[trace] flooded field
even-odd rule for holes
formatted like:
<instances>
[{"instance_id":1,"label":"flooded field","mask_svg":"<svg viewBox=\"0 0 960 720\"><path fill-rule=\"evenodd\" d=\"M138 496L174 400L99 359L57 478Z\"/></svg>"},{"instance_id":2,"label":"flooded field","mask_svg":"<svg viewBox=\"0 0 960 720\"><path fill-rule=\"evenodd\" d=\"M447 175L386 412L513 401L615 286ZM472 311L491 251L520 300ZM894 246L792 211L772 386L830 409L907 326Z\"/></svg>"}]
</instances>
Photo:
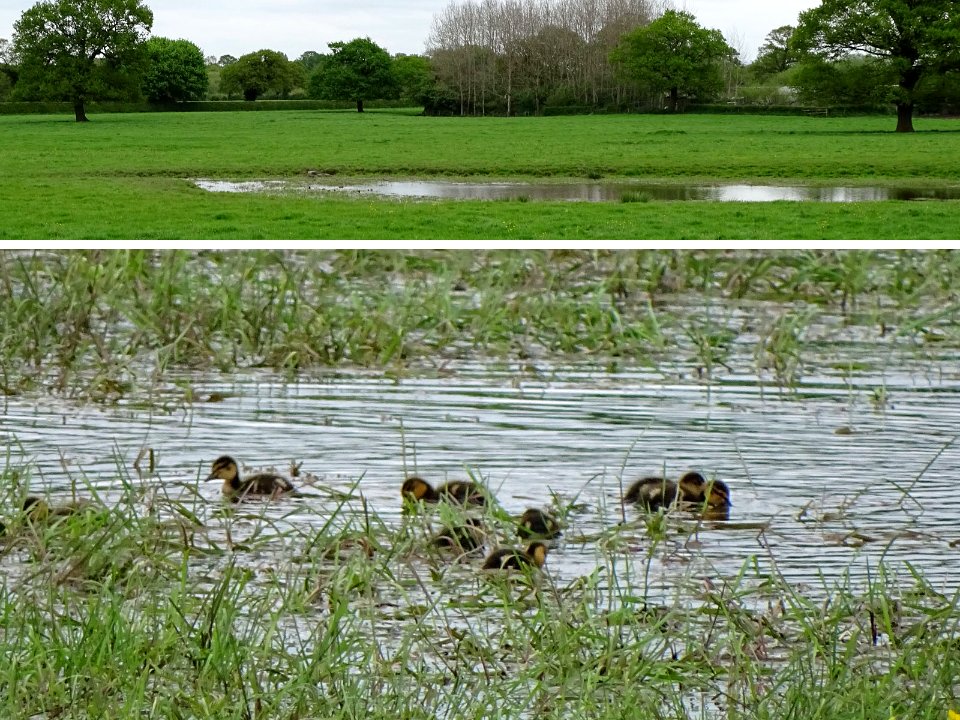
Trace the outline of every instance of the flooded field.
<instances>
[{"instance_id":1,"label":"flooded field","mask_svg":"<svg viewBox=\"0 0 960 720\"><path fill-rule=\"evenodd\" d=\"M796 301L720 300L677 292L656 305L668 342L653 363L570 352L563 361L530 338L520 359L484 357L463 348L446 348L397 369L303 369L296 373L170 369L164 380L94 404L36 392L4 396L0 426L7 453L0 566L10 622L0 633L14 667L47 663L49 636L81 658L106 637L118 648L132 648L119 666L150 662L145 699L179 708L182 684L201 676L205 695L232 708L257 707L238 691L253 693L277 717L346 717L361 713L409 718L618 716L618 702L645 708L645 716L699 718L782 716L793 692L811 694L829 672L858 708L864 703L856 681L897 683L897 698L932 692L943 708L943 686L951 686L960 575L953 495L960 464L954 419L960 411L960 376L942 315L925 315L923 336L889 325ZM520 544L515 518L528 507L549 507L565 527L550 547L543 574L502 576L482 570L483 552L466 557L432 547L430 537L445 524L482 519L486 551ZM733 503L728 520L706 520L691 512L649 513L621 503L622 491L638 477L663 473L672 479L693 468L729 484ZM215 457L233 455L248 469L291 470L303 496L230 504L207 476ZM414 472L435 484L468 476L484 484L497 502L468 512L443 504L403 510L399 490L404 477ZM91 498L94 510L47 524L26 522L15 506L29 492L59 503ZM899 688L909 648L927 648L937 660L935 681ZM795 346L774 347L774 329L801 315L807 319ZM108 654L90 677L125 677ZM190 715L214 716L200 703Z\"/></svg>"},{"instance_id":2,"label":"flooded field","mask_svg":"<svg viewBox=\"0 0 960 720\"><path fill-rule=\"evenodd\" d=\"M523 182L462 182L415 180L403 181L397 180L362 183L309 183L281 180L234 181L199 179L194 182L199 188L212 192L243 193L330 193L428 199L467 200L514 200L604 202L664 200L675 201L760 202L786 201L849 202L896 200L947 200L960 199L960 188L949 187L941 188L864 186L805 186L742 184L658 184L634 182L585 182L545 183Z\"/></svg>"}]
</instances>

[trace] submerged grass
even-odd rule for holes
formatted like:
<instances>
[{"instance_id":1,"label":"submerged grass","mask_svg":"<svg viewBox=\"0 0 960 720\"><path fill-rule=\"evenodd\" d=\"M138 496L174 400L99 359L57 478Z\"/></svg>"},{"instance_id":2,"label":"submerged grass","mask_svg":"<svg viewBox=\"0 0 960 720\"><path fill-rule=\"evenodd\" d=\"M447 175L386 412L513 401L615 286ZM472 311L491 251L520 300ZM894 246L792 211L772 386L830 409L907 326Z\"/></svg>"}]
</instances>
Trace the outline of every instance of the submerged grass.
<instances>
[{"instance_id":1,"label":"submerged grass","mask_svg":"<svg viewBox=\"0 0 960 720\"><path fill-rule=\"evenodd\" d=\"M7 396L41 389L80 399L115 402L138 388L141 402L149 388L177 389L178 377L187 369L267 368L293 374L315 367L376 367L398 377L408 372L442 372L450 365L476 356L534 367L539 363L584 363L614 371L621 367L693 368L708 379L729 371L733 346L753 343L754 371L783 387L795 387L812 360L811 348L843 334L847 326L910 351L960 345L952 287L960 273L960 256L951 252L577 252L182 252L114 251L0 252L0 284L9 300L0 305L0 388ZM202 401L185 382L172 397L179 402ZM770 311L757 316L757 302L769 302ZM835 354L829 363L860 361ZM843 325L823 321L826 316L841 316Z\"/></svg>"},{"instance_id":2,"label":"submerged grass","mask_svg":"<svg viewBox=\"0 0 960 720\"><path fill-rule=\"evenodd\" d=\"M0 681L6 689L6 717L123 718L137 717L296 718L624 717L691 718L775 718L887 720L892 717L943 719L956 702L958 597L945 597L918 575L898 579L881 565L865 588L844 583L811 591L791 586L777 574L775 557L767 558L773 573L750 561L734 576L679 577L670 603L653 599L643 565L692 539L696 531L656 517L610 526L602 541L569 537L565 544L596 553L597 569L562 586L546 575L504 578L479 570L480 562L431 549L426 539L438 517L420 510L390 521L372 514L359 493L340 499L290 501L292 522L268 514L262 504L215 509L187 488L175 498L150 481L124 480L122 496L109 506L97 502L81 513L39 525L8 511L0 561L5 570L0 590ZM490 544L511 540L514 527L495 504L486 511ZM23 491L30 468L7 468L13 503ZM709 549L692 560L709 568ZM445 507L450 522L458 511Z\"/></svg>"}]
</instances>

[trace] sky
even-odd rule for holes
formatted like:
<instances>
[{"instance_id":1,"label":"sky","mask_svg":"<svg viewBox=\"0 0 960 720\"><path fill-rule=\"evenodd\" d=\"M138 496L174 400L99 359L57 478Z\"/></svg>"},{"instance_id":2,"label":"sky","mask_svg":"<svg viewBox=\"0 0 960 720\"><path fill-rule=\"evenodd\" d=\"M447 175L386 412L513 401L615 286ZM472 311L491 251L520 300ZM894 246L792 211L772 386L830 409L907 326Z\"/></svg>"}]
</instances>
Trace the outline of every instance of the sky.
<instances>
[{"instance_id":1,"label":"sky","mask_svg":"<svg viewBox=\"0 0 960 720\"><path fill-rule=\"evenodd\" d=\"M154 14L153 35L193 41L206 56L241 55L261 49L279 50L293 60L306 51L328 52L327 43L368 36L391 53L423 53L434 15L450 4L450 0L144 0ZM819 0L671 0L675 8L691 12L703 27L719 29L745 62L751 61L768 33L776 27L796 23L800 11L819 5ZM11 39L14 24L25 10L35 3L28 0L0 0L0 38Z\"/></svg>"}]
</instances>

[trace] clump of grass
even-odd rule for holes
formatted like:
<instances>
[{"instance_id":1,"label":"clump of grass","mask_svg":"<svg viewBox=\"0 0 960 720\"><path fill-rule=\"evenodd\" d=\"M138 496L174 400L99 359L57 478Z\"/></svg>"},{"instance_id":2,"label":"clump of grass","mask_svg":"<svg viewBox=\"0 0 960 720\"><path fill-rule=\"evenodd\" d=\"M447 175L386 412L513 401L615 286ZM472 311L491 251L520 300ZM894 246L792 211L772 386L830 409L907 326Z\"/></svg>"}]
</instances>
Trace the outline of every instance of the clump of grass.
<instances>
[{"instance_id":1,"label":"clump of grass","mask_svg":"<svg viewBox=\"0 0 960 720\"><path fill-rule=\"evenodd\" d=\"M647 203L651 201L652 197L649 193L642 191L624 191L620 197L620 202L625 203Z\"/></svg>"}]
</instances>

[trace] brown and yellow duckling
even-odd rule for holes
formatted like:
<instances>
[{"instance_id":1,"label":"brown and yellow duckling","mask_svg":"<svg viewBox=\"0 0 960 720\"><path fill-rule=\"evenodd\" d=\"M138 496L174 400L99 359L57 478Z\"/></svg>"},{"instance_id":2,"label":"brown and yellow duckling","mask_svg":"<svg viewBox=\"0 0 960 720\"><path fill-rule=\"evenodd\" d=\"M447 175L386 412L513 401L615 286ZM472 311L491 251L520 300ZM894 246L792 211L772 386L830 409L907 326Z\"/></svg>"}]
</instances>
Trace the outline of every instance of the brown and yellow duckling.
<instances>
[{"instance_id":1,"label":"brown and yellow duckling","mask_svg":"<svg viewBox=\"0 0 960 720\"><path fill-rule=\"evenodd\" d=\"M468 481L452 481L435 488L418 476L411 476L406 479L401 489L401 497L408 500L434 503L444 500L455 502L461 504L483 506L486 502L484 490L479 484Z\"/></svg>"},{"instance_id":2,"label":"brown and yellow duckling","mask_svg":"<svg viewBox=\"0 0 960 720\"><path fill-rule=\"evenodd\" d=\"M678 491L677 483L662 477L648 476L634 482L628 489L624 495L624 502L638 504L651 511L656 511L660 509L668 509L676 502Z\"/></svg>"},{"instance_id":3,"label":"brown and yellow duckling","mask_svg":"<svg viewBox=\"0 0 960 720\"><path fill-rule=\"evenodd\" d=\"M223 480L222 491L223 495L232 501L237 502L250 495L275 497L286 494L296 495L294 485L286 478L277 474L266 472L253 474L245 478L241 478L238 465L232 457L224 455L218 458L213 462L211 471L206 480L218 479Z\"/></svg>"},{"instance_id":4,"label":"brown and yellow duckling","mask_svg":"<svg viewBox=\"0 0 960 720\"><path fill-rule=\"evenodd\" d=\"M728 485L718 478L708 482L700 472L688 472L680 478L677 484L681 501L688 505L688 509L701 511L707 519L725 519L729 516L730 500L730 493Z\"/></svg>"},{"instance_id":5,"label":"brown and yellow duckling","mask_svg":"<svg viewBox=\"0 0 960 720\"><path fill-rule=\"evenodd\" d=\"M509 548L497 550L490 554L484 562L483 569L511 569L542 568L545 563L548 550L548 546L544 542L535 541L524 550Z\"/></svg>"},{"instance_id":6,"label":"brown and yellow duckling","mask_svg":"<svg viewBox=\"0 0 960 720\"><path fill-rule=\"evenodd\" d=\"M482 521L478 518L468 518L464 524L445 528L434 536L431 544L436 547L453 549L463 553L471 553L483 548L484 541L484 531Z\"/></svg>"},{"instance_id":7,"label":"brown and yellow duckling","mask_svg":"<svg viewBox=\"0 0 960 720\"><path fill-rule=\"evenodd\" d=\"M517 533L521 538L539 538L552 539L558 537L561 533L561 527L559 522L551 513L535 508L529 508L524 512L519 521Z\"/></svg>"}]
</instances>

